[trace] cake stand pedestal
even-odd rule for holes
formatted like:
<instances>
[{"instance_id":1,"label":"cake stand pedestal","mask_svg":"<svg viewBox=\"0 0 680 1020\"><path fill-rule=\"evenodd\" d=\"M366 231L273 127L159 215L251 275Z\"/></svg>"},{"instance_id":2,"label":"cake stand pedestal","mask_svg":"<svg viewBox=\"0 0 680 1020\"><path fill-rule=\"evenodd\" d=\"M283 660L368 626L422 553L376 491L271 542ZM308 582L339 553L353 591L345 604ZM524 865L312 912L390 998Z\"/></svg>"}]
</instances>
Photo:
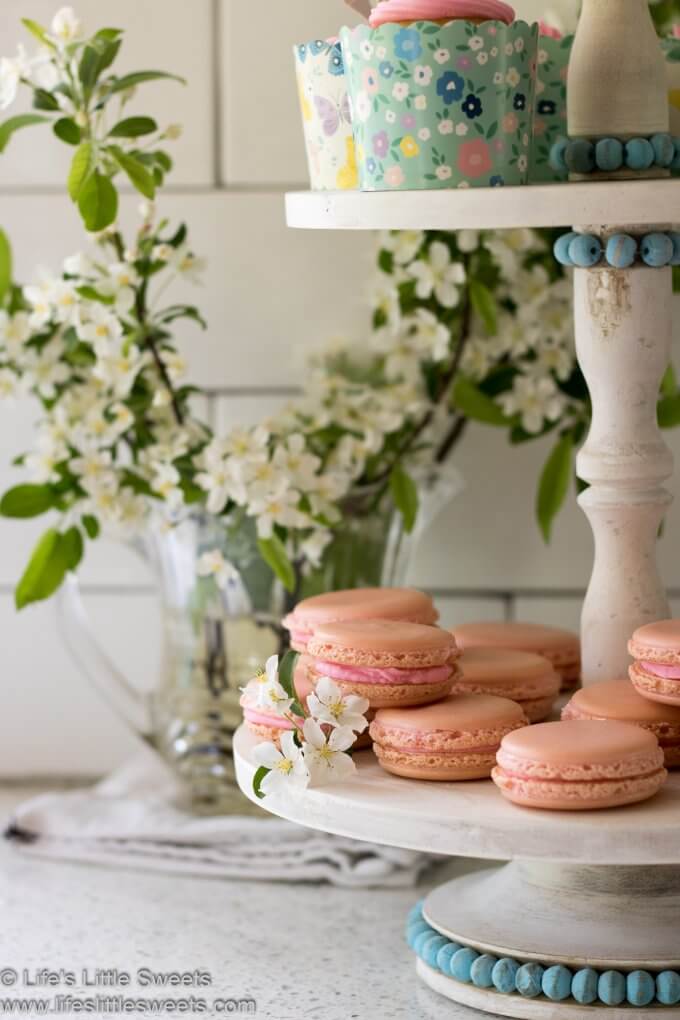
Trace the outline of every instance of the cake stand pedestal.
<instances>
[{"instance_id":1,"label":"cake stand pedestal","mask_svg":"<svg viewBox=\"0 0 680 1020\"><path fill-rule=\"evenodd\" d=\"M382 771L371 751L356 755L357 774L346 784L307 790L292 788L260 803L275 815L324 831L368 841L444 855L469 856L507 863L449 881L430 892L422 907L426 922L448 939L482 953L549 966L559 963L575 971L588 966L600 971L680 970L680 775L674 775L659 795L642 805L597 812L542 812L519 808L506 802L490 782L428 783L401 779ZM581 1018L600 1015L616 1020L649 1020L658 1016L680 1020L680 1007L584 1006L570 999L558 1004L542 996L531 1000L453 980L418 960L417 973L431 988L455 1001L500 1016L524 1018ZM255 800L251 782L256 768L252 754L258 740L242 727L235 736L234 752L238 782L246 796Z\"/></svg>"}]
</instances>

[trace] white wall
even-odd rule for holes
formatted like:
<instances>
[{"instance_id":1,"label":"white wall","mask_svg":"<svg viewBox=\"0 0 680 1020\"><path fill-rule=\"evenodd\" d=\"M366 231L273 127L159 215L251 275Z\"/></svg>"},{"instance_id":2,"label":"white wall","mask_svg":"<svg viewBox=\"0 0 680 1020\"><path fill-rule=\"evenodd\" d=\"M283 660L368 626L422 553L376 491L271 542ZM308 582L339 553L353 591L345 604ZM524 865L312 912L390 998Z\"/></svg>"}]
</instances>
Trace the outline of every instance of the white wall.
<instances>
[{"instance_id":1,"label":"white wall","mask_svg":"<svg viewBox=\"0 0 680 1020\"><path fill-rule=\"evenodd\" d=\"M230 392L216 398L215 414L220 423L255 421L280 403L285 389L298 383L300 358L291 354L336 334L359 330L367 317L363 297L372 255L371 236L288 231L284 225L282 191L304 181L305 167L291 59L291 44L329 33L347 18L342 0L274 0L260 5L224 0L81 0L78 8L90 27L112 24L126 29L125 66L169 68L189 78L188 88L162 83L145 88L143 106L163 122L182 121L187 129L176 147L177 167L164 211L189 222L196 250L207 255L210 269L198 299L211 325L207 335L187 330L183 342L195 381ZM548 450L543 442L512 450L502 435L489 429L472 428L459 454L468 488L433 529L420 554L412 581L437 590L444 621L517 615L577 626L580 592L587 583L591 557L590 530L573 500L561 519L552 546L546 550L533 523L535 479ZM0 667L3 695L0 717L0 774L100 772L121 760L135 744L131 737L90 688L64 651L51 605L14 614L11 591L39 528L32 523L0 522ZM17 137L0 161L0 222L14 241L19 275L27 277L39 263L54 265L82 244L79 220L62 190L67 159L45 132L33 131ZM157 666L158 612L149 576L132 554L102 543L82 572L93 617L108 648L134 680L148 683ZM0 406L0 487L15 481L10 459L29 443L35 412L28 406ZM4 0L0 6L0 54L14 51L22 15L48 22L58 3L45 0ZM666 581L680 587L680 507L674 511L660 548ZM520 13L535 18L545 7L572 11L574 0L546 4L525 0ZM125 201L125 217L137 202L132 196ZM680 433L673 442L680 453Z\"/></svg>"}]
</instances>

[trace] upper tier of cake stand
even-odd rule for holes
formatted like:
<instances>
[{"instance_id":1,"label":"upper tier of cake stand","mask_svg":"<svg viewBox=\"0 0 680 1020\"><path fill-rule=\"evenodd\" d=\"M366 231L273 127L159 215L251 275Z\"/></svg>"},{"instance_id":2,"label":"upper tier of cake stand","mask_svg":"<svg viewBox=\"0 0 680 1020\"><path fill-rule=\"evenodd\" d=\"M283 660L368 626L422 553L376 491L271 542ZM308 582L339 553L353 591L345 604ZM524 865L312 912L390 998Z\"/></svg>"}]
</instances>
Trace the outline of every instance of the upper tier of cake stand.
<instances>
[{"instance_id":1,"label":"upper tier of cake stand","mask_svg":"<svg viewBox=\"0 0 680 1020\"><path fill-rule=\"evenodd\" d=\"M382 192L293 192L286 196L287 224L292 227L314 229L432 229L440 230L586 226L634 224L643 227L680 221L680 179L656 179L650 180L599 181L514 187Z\"/></svg>"},{"instance_id":2,"label":"upper tier of cake stand","mask_svg":"<svg viewBox=\"0 0 680 1020\"><path fill-rule=\"evenodd\" d=\"M372 842L445 855L504 860L520 858L588 864L647 865L680 864L680 774L672 774L665 788L649 802L620 809L589 812L546 812L519 808L505 801L491 781L451 783L422 782L397 778L383 771L370 750L356 755L357 774L347 783L312 789L294 789L258 802L251 788L256 767L251 753L259 740L241 726L234 738L234 756L238 782L245 795L272 813L315 829Z\"/></svg>"}]
</instances>

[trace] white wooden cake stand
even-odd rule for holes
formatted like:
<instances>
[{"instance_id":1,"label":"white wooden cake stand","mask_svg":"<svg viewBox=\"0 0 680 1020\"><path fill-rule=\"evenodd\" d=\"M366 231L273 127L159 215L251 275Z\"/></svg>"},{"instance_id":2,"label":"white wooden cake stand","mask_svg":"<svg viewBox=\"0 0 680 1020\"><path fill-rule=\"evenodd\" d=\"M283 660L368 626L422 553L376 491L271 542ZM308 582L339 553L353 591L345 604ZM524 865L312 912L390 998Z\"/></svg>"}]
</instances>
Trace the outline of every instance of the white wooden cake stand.
<instances>
[{"instance_id":1,"label":"white wooden cake stand","mask_svg":"<svg viewBox=\"0 0 680 1020\"><path fill-rule=\"evenodd\" d=\"M656 798L638 806L604 812L545 812L518 808L505 801L491 782L429 783L398 778L383 771L370 750L356 755L357 771L351 782L312 790L291 789L258 802L251 788L256 767L251 753L259 740L242 727L235 736L234 749L237 779L245 795L273 813L304 825L343 836L437 854L510 861L448 882L431 891L423 904L423 915L432 928L460 946L522 963L538 961L546 968L560 963L574 972L589 966L599 973L640 971L680 970L680 775L675 775ZM543 996L529 999L454 980L418 959L418 974L429 986L449 998L495 1015L525 1018L584 1017L599 1012L613 1019L680 1017L680 1007L581 1006L572 999L558 1004Z\"/></svg>"},{"instance_id":2,"label":"white wooden cake stand","mask_svg":"<svg viewBox=\"0 0 680 1020\"><path fill-rule=\"evenodd\" d=\"M490 782L439 784L398 779L384 773L369 752L357 756L358 776L341 787L289 792L262 802L267 810L306 825L366 840L435 853L506 860L511 863L449 882L431 893L412 921L420 978L443 995L499 1016L534 1018L606 1016L613 1018L680 1017L680 972L680 775L649 803L617 810L576 813L530 811L507 804ZM671 349L671 268L651 268L638 259L627 268L614 268L603 260L574 271L576 350L592 399L592 428L578 459L578 475L590 484L579 500L595 532L595 563L582 614L583 682L627 676L627 640L639 625L669 616L668 602L656 567L656 537L671 497L662 485L672 472L672 459L657 426L657 398ZM591 174L586 181L537 187L376 193L294 194L286 198L290 226L324 229L438 229L572 226L605 242L614 234L625 233L638 240L649 233L669 231L680 218L680 183L659 167L635 178L633 170ZM584 0L570 63L568 87L568 132L574 139L650 139L670 128L665 67L645 0ZM484 957L527 972L561 966L554 985L523 989L448 975L432 954L437 947ZM241 730L235 741L236 772L243 791L252 798L253 739ZM595 999L564 994L564 982L584 967L600 991ZM637 1005L634 998L646 985L663 991Z\"/></svg>"}]
</instances>

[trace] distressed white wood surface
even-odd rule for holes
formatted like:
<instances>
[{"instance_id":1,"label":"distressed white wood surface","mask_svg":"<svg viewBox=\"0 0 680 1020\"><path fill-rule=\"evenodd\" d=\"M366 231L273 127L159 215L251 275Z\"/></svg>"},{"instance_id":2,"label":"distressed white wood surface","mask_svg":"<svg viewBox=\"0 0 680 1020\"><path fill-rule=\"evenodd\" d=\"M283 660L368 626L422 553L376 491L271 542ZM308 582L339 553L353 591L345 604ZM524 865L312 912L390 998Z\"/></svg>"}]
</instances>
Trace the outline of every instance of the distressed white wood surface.
<instances>
[{"instance_id":1,"label":"distressed white wood surface","mask_svg":"<svg viewBox=\"0 0 680 1020\"><path fill-rule=\"evenodd\" d=\"M680 864L680 774L672 775L664 789L652 800L625 808L590 812L552 812L518 808L504 799L491 781L441 783L403 779L384 772L370 750L356 755L357 773L346 783L308 790L292 789L256 802L272 813L307 826L368 841L446 855L498 860L517 858L592 864ZM234 753L238 783L245 794L253 800L252 779L256 768L251 753L258 740L241 726L234 739Z\"/></svg>"},{"instance_id":2,"label":"distressed white wood surface","mask_svg":"<svg viewBox=\"0 0 680 1020\"><path fill-rule=\"evenodd\" d=\"M609 182L590 181L517 187L385 192L291 192L286 195L287 225L298 228L366 230L383 229L501 229L521 227L555 227L576 224L598 224L635 223L641 225L654 225L667 221L674 208L680 220L680 180L632 181Z\"/></svg>"},{"instance_id":3,"label":"distressed white wood surface","mask_svg":"<svg viewBox=\"0 0 680 1020\"><path fill-rule=\"evenodd\" d=\"M584 0L570 59L568 83L568 130L570 137L643 136L668 131L669 123L665 62L648 8L648 0ZM610 222L621 221L619 217Z\"/></svg>"},{"instance_id":4,"label":"distressed white wood surface","mask_svg":"<svg viewBox=\"0 0 680 1020\"><path fill-rule=\"evenodd\" d=\"M595 541L594 570L582 613L583 675L585 682L626 677L630 661L626 643L637 626L670 616L666 593L656 565L658 529L672 498L662 484L673 472L673 459L658 429L656 409L660 381L670 360L672 326L670 269L635 268L628 270L596 269L575 271L575 314L577 355L589 387L593 408L591 430L577 461L579 475L592 485L579 499L593 529Z\"/></svg>"}]
</instances>

